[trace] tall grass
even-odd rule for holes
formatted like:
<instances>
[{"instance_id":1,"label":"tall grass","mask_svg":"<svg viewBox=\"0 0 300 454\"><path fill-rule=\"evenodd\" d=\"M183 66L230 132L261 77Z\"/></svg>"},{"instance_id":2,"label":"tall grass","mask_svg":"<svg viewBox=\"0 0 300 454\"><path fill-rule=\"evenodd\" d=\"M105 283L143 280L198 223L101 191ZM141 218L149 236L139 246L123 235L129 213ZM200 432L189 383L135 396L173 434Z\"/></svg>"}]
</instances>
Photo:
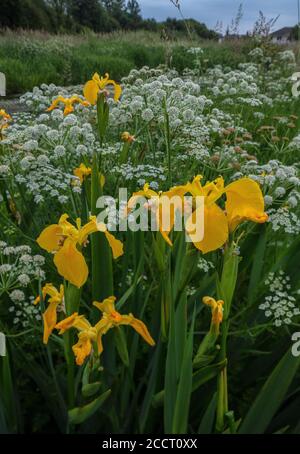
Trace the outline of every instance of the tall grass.
<instances>
[{"instance_id":1,"label":"tall grass","mask_svg":"<svg viewBox=\"0 0 300 454\"><path fill-rule=\"evenodd\" d=\"M194 61L186 51L191 46L190 42L183 38L179 38L172 41L162 40L159 34L144 31L134 32L117 32L109 34L64 35L54 36L47 33L22 31L17 32L3 31L0 35L0 71L5 73L7 77L7 90L10 95L23 92L43 83L53 83L59 85L70 85L82 83L96 71L104 73L109 69L110 75L118 81L132 69L144 66L155 67L161 64L170 64L179 71L192 66ZM231 43L218 43L206 41L195 41L195 45L205 48L207 61L207 65L212 66L216 64L229 65L233 67L244 61L248 44L244 43L232 45Z\"/></svg>"}]
</instances>

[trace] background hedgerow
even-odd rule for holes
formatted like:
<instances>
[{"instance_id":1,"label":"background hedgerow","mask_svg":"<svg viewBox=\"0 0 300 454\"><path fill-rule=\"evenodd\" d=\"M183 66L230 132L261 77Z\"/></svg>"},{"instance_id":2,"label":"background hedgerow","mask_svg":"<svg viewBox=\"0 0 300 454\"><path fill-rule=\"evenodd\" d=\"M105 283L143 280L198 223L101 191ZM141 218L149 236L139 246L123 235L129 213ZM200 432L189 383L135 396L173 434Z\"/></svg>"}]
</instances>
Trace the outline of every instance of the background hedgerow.
<instances>
[{"instance_id":1,"label":"background hedgerow","mask_svg":"<svg viewBox=\"0 0 300 454\"><path fill-rule=\"evenodd\" d=\"M187 50L191 45L189 41L182 37L168 41L160 38L159 34L145 31L129 32L120 32L98 35L90 33L83 35L62 35L54 36L39 32L18 32L6 31L0 34L0 70L7 75L7 93L13 95L21 93L43 83L52 83L63 86L78 84L90 77L96 70L103 74L109 67L110 74L114 79L119 80L126 75L131 69L140 68L144 66L156 67L160 64L168 64L180 71L193 66L194 62ZM194 44L205 49L204 69L219 64L236 68L240 62L246 61L250 46L249 42L230 42L218 43L196 39Z\"/></svg>"}]
</instances>

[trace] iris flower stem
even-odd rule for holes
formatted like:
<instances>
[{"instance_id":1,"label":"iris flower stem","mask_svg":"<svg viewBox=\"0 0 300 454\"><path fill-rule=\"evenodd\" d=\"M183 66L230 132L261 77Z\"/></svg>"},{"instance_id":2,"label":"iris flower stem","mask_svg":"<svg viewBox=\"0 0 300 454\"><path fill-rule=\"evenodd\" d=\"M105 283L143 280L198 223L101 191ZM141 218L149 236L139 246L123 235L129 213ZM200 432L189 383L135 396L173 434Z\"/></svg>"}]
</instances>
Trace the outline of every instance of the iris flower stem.
<instances>
[{"instance_id":1,"label":"iris flower stem","mask_svg":"<svg viewBox=\"0 0 300 454\"><path fill-rule=\"evenodd\" d=\"M217 409L216 428L217 432L222 432L224 429L225 419L225 415L228 411L228 399L227 376L227 367L225 366L220 372L218 377L217 388ZM221 345L219 360L224 361L227 356L227 339L229 324L228 320L224 320L222 324Z\"/></svg>"},{"instance_id":2,"label":"iris flower stem","mask_svg":"<svg viewBox=\"0 0 300 454\"><path fill-rule=\"evenodd\" d=\"M75 371L74 355L73 353L72 346L74 343L74 333L70 330L64 334L64 338L65 354L67 366L67 378L68 400L69 408L73 408L75 404L75 377L74 379ZM66 310L67 316L71 315L75 312L79 312L79 307L81 294L81 290L69 283L68 286L65 282L65 296Z\"/></svg>"},{"instance_id":3,"label":"iris flower stem","mask_svg":"<svg viewBox=\"0 0 300 454\"><path fill-rule=\"evenodd\" d=\"M239 257L234 253L235 245L233 242L225 251L221 278L218 282L217 289L218 287L218 298L224 300L224 311L221 329L221 334L220 351L218 360L223 361L227 359L227 342L230 320L230 311L237 280ZM216 426L216 431L220 433L224 431L225 427L225 415L228 411L228 397L227 374L227 367L225 366L219 373L217 385L217 403Z\"/></svg>"}]
</instances>

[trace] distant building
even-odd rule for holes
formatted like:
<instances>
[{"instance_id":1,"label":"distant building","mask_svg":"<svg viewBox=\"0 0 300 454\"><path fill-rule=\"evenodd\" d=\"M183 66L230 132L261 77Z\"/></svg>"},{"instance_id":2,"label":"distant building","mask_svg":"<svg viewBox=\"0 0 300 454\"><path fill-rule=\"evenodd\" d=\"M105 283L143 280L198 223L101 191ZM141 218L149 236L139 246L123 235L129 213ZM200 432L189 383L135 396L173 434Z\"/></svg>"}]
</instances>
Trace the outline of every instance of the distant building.
<instances>
[{"instance_id":1,"label":"distant building","mask_svg":"<svg viewBox=\"0 0 300 454\"><path fill-rule=\"evenodd\" d=\"M292 34L293 36L293 27L285 27L281 29L272 33L271 34L272 42L275 43L282 44L286 44L292 41L293 39Z\"/></svg>"}]
</instances>

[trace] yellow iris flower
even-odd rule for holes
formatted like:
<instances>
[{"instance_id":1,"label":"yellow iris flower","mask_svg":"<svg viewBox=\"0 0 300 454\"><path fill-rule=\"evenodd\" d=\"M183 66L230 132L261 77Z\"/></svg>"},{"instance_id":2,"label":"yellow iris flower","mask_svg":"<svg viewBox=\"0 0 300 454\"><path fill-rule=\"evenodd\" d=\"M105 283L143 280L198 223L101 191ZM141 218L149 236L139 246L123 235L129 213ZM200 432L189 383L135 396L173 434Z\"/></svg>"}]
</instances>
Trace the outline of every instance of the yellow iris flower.
<instances>
[{"instance_id":1,"label":"yellow iris flower","mask_svg":"<svg viewBox=\"0 0 300 454\"><path fill-rule=\"evenodd\" d=\"M131 143L135 141L135 136L130 134L130 133L126 131L121 134L121 139L122 141L127 143Z\"/></svg>"},{"instance_id":2,"label":"yellow iris flower","mask_svg":"<svg viewBox=\"0 0 300 454\"><path fill-rule=\"evenodd\" d=\"M94 73L92 80L89 80L85 85L83 91L85 97L89 102L90 104L95 105L97 102L98 94L106 91L106 87L112 86L114 94L114 100L118 102L122 92L122 87L113 80L109 79L109 75L107 72L104 77L100 77L98 73Z\"/></svg>"},{"instance_id":3,"label":"yellow iris flower","mask_svg":"<svg viewBox=\"0 0 300 454\"><path fill-rule=\"evenodd\" d=\"M99 357L103 351L102 336L106 334L111 328L122 325L130 325L138 332L149 345L154 346L155 344L145 324L140 320L135 318L132 314L126 315L121 315L115 308L115 297L111 296L103 301L102 303L96 302L92 304L102 312L102 317L96 325L92 326L88 320L84 316L80 316L76 313L57 324L56 327L59 331L59 335L71 328L76 328L79 332L78 337L78 341L73 347L73 351L76 358L76 365L82 365L86 357L88 357L91 353L95 343Z\"/></svg>"},{"instance_id":4,"label":"yellow iris flower","mask_svg":"<svg viewBox=\"0 0 300 454\"><path fill-rule=\"evenodd\" d=\"M58 96L52 103L50 107L46 111L51 111L57 108L59 103L63 103L65 106L64 111L64 115L66 116L74 111L74 105L75 103L79 103L84 106L88 106L89 104L88 102L83 100L76 95L73 96L69 98L66 98L62 96Z\"/></svg>"},{"instance_id":5,"label":"yellow iris flower","mask_svg":"<svg viewBox=\"0 0 300 454\"><path fill-rule=\"evenodd\" d=\"M247 220L258 223L263 223L267 221L268 216L264 211L264 198L258 183L251 179L246 177L224 186L224 181L222 177L217 178L214 182L207 182L203 187L201 183L202 176L199 175L194 178L193 182L188 183L184 186L179 186L174 188L169 192L181 190L185 193L189 193L193 196L204 196L204 238L198 242L194 242L195 246L204 253L215 250L223 246L227 240L230 232L234 231L239 224ZM193 223L196 217L197 211L196 209L187 221L186 228L187 232L193 233L194 228ZM225 194L226 196L225 211L220 208L215 202Z\"/></svg>"},{"instance_id":6,"label":"yellow iris flower","mask_svg":"<svg viewBox=\"0 0 300 454\"><path fill-rule=\"evenodd\" d=\"M203 303L211 307L212 316L211 323L211 329L214 333L218 335L219 333L219 327L223 319L223 310L224 302L225 301L221 300L216 301L214 298L207 296L203 298Z\"/></svg>"},{"instance_id":7,"label":"yellow iris flower","mask_svg":"<svg viewBox=\"0 0 300 454\"><path fill-rule=\"evenodd\" d=\"M81 184L82 184L85 178L90 175L92 171L90 167L86 167L85 164L81 163L79 167L75 169L74 168L73 174L77 177L79 178Z\"/></svg>"},{"instance_id":8,"label":"yellow iris flower","mask_svg":"<svg viewBox=\"0 0 300 454\"><path fill-rule=\"evenodd\" d=\"M84 257L81 251L81 247L85 246L89 235L98 231L103 232L112 250L113 256L115 259L123 254L123 246L122 242L116 239L107 229L104 223L97 223L95 216L91 216L89 222L82 227L80 218L76 220L76 227L69 222L67 214L63 214L57 224L53 224L45 228L38 238L37 242L39 246L49 252L54 253L54 263L57 267L58 273L71 283L79 288L83 286L87 279L88 275L88 268Z\"/></svg>"},{"instance_id":9,"label":"yellow iris flower","mask_svg":"<svg viewBox=\"0 0 300 454\"><path fill-rule=\"evenodd\" d=\"M3 136L3 132L8 126L9 121L13 120L12 119L12 118L4 109L0 109L0 140L2 140Z\"/></svg>"},{"instance_id":10,"label":"yellow iris flower","mask_svg":"<svg viewBox=\"0 0 300 454\"><path fill-rule=\"evenodd\" d=\"M184 191L180 187L174 188L170 191L164 192L157 192L151 189L148 183L146 183L142 190L135 192L129 200L127 206L127 214L131 212L141 196L147 199L152 199L151 201L155 210L157 225L159 226L159 230L165 241L172 247L172 243L169 237L169 232L173 229L175 220L176 211L180 210L181 213L183 209L183 203L180 198L174 199L174 203L169 205L168 200L169 202L170 198L177 195L183 197ZM165 218L169 215L170 219ZM151 204L148 208L152 208Z\"/></svg>"},{"instance_id":11,"label":"yellow iris flower","mask_svg":"<svg viewBox=\"0 0 300 454\"><path fill-rule=\"evenodd\" d=\"M44 344L47 344L50 336L57 323L57 307L62 304L63 304L64 300L64 288L61 284L59 292L53 284L49 283L42 288L42 297L44 302L47 295L49 297L48 302L49 304L46 310L43 314L44 329L43 340ZM35 299L34 304L38 304L40 301L40 295Z\"/></svg>"},{"instance_id":12,"label":"yellow iris flower","mask_svg":"<svg viewBox=\"0 0 300 454\"><path fill-rule=\"evenodd\" d=\"M3 120L10 121L12 120L12 118L4 109L0 109L0 116Z\"/></svg>"}]
</instances>

